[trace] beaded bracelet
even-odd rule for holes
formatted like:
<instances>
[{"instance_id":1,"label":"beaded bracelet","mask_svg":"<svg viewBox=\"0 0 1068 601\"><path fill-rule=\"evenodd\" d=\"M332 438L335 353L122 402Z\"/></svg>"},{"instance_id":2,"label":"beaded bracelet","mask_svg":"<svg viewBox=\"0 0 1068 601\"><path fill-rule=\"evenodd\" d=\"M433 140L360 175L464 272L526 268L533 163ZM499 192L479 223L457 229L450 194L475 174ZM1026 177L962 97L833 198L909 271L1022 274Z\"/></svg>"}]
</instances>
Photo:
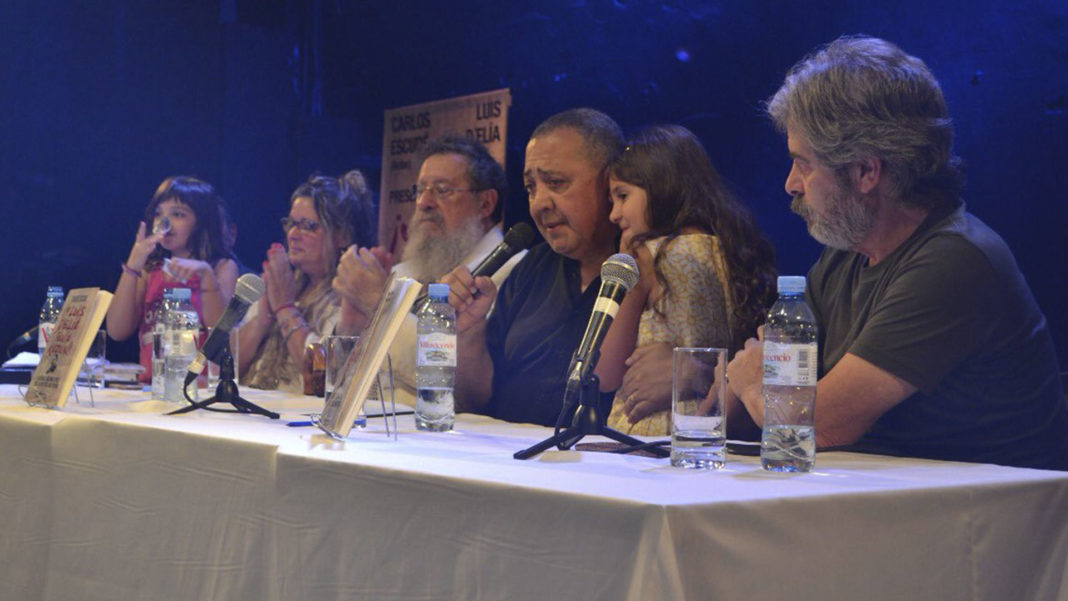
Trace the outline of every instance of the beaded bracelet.
<instances>
[{"instance_id":1,"label":"beaded bracelet","mask_svg":"<svg viewBox=\"0 0 1068 601\"><path fill-rule=\"evenodd\" d=\"M283 340L283 344L287 344L289 339L294 333L303 328L310 328L310 325L306 322L302 320L302 322L296 325L285 334Z\"/></svg>"},{"instance_id":2,"label":"beaded bracelet","mask_svg":"<svg viewBox=\"0 0 1068 601\"><path fill-rule=\"evenodd\" d=\"M122 270L126 273L138 278L142 277L142 272L139 270L135 270L127 265L124 261L121 265Z\"/></svg>"}]
</instances>

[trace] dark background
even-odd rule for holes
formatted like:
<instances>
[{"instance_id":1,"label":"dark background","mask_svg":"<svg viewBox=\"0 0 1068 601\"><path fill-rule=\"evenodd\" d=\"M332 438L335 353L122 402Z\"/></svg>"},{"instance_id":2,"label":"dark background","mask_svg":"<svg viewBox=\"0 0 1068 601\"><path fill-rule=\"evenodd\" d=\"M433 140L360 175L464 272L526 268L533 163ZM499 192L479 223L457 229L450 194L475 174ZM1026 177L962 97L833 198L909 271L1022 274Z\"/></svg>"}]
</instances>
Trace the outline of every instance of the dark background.
<instances>
[{"instance_id":1,"label":"dark background","mask_svg":"<svg viewBox=\"0 0 1068 601\"><path fill-rule=\"evenodd\" d=\"M527 217L519 176L526 139L536 123L558 110L586 104L609 113L629 131L649 123L682 123L700 135L717 166L752 208L776 244L782 273L804 273L819 253L781 188L789 166L784 141L760 112L760 102L777 89L786 70L813 48L847 32L883 36L924 59L940 80L956 123L957 150L968 166L968 207L1007 239L1052 326L1063 366L1068 356L1068 321L1061 293L1067 249L1062 191L1068 164L1068 6L1064 1L1006 2L999 0L876 3L823 1L640 2L629 0L546 2L375 2L296 0L97 0L85 3L9 0L0 7L0 62L3 66L0 171L0 274L6 307L0 314L0 339L7 341L35 323L47 285L114 287L145 206L158 183L170 174L194 174L214 183L231 205L240 230L237 252L247 265L258 266L270 242L282 239L278 223L293 188L313 170L336 174L358 166L378 185L384 109L505 87L512 91L507 164L511 186L507 222ZM111 359L131 359L131 346L112 345Z\"/></svg>"}]
</instances>

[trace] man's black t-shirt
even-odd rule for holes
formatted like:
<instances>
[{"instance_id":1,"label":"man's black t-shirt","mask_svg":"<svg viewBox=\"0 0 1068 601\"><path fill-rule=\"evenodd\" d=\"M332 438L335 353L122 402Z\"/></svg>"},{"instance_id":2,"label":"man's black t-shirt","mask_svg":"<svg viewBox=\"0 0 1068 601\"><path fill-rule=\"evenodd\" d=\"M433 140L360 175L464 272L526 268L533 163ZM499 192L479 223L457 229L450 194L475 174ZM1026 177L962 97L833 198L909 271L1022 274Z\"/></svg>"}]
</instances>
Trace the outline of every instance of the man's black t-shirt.
<instances>
[{"instance_id":1,"label":"man's black t-shirt","mask_svg":"<svg viewBox=\"0 0 1068 601\"><path fill-rule=\"evenodd\" d=\"M490 416L507 421L554 425L560 412L571 358L582 338L600 287L599 276L582 291L579 263L556 253L543 242L530 250L501 287L487 325L487 346L494 365L492 397L485 411Z\"/></svg>"}]
</instances>

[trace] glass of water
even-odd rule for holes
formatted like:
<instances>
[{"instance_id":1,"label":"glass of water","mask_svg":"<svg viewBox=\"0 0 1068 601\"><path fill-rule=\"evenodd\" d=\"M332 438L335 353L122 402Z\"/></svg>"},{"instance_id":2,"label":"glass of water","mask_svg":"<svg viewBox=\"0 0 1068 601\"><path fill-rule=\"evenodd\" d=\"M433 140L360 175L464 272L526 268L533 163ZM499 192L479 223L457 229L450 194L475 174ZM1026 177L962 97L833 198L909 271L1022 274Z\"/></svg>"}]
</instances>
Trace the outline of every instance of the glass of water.
<instances>
[{"instance_id":1,"label":"glass of water","mask_svg":"<svg viewBox=\"0 0 1068 601\"><path fill-rule=\"evenodd\" d=\"M727 350L720 348L690 348L678 347L674 349L673 366L671 441L671 464L678 467L702 469L722 469L725 459L725 419L727 386L726 381Z\"/></svg>"},{"instance_id":2,"label":"glass of water","mask_svg":"<svg viewBox=\"0 0 1068 601\"><path fill-rule=\"evenodd\" d=\"M106 349L107 335L105 330L101 329L95 335L88 351L82 367L81 376L86 380L88 385L95 388L104 388L105 384L105 373L108 363L106 356Z\"/></svg>"},{"instance_id":3,"label":"glass of water","mask_svg":"<svg viewBox=\"0 0 1068 601\"><path fill-rule=\"evenodd\" d=\"M344 392L353 374L346 369L350 357L357 346L359 336L339 336L328 336L324 341L326 349L325 395L328 402L335 393L340 394ZM366 423L366 417L362 407L355 419L356 425L362 428Z\"/></svg>"}]
</instances>

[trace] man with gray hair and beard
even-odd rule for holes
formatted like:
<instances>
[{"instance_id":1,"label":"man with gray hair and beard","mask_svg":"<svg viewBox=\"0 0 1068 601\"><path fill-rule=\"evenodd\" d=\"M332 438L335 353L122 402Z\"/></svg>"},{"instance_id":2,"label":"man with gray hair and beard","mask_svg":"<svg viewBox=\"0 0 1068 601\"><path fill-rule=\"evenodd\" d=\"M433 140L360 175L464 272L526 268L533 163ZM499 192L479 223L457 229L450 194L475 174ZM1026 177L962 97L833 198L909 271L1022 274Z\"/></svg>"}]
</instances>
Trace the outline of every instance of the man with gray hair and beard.
<instances>
[{"instance_id":1,"label":"man with gray hair and beard","mask_svg":"<svg viewBox=\"0 0 1068 601\"><path fill-rule=\"evenodd\" d=\"M808 275L807 299L818 321L820 365L814 416L818 447L850 445L857 449L889 454L1054 469L1068 469L1068 415L1049 329L1007 245L996 233L967 211L959 196L962 180L952 148L952 127L939 83L921 60L878 38L845 36L795 65L766 108L786 137L793 164L785 183L793 211L803 217L811 235L827 247ZM728 366L729 387L757 426L763 422L762 343L751 339Z\"/></svg>"},{"instance_id":2,"label":"man with gray hair and beard","mask_svg":"<svg viewBox=\"0 0 1068 601\"><path fill-rule=\"evenodd\" d=\"M391 268L398 275L413 278L425 284L437 281L445 274L461 264L472 270L499 245L503 238L500 225L507 185L503 169L480 142L457 136L447 136L430 142L422 151L423 159L414 192L416 206L409 225L410 236L403 250L403 261L393 266L391 255L379 246L371 249L351 247L341 257L333 286L342 299L341 316L337 331L341 335L359 334L368 324L381 297ZM416 317L408 315L390 351L399 403L415 404L415 367ZM513 257L493 275L494 282L499 286L527 251L522 251Z\"/></svg>"}]
</instances>

